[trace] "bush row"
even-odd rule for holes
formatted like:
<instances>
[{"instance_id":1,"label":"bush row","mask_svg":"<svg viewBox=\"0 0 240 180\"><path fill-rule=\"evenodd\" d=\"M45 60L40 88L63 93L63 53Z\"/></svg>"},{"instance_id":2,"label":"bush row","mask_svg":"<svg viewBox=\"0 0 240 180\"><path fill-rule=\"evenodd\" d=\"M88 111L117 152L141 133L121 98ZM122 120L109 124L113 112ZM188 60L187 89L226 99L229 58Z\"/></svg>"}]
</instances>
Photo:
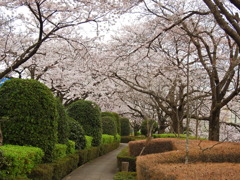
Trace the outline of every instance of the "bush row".
<instances>
[{"instance_id":1,"label":"bush row","mask_svg":"<svg viewBox=\"0 0 240 180\"><path fill-rule=\"evenodd\" d=\"M37 164L41 163L44 155L44 153L40 148L34 147L30 147L11 145L3 145L5 146L0 146L1 155L0 168L1 169L0 174L0 179L3 179L7 177L9 178L20 177L26 177L26 174L30 172L35 166Z\"/></svg>"},{"instance_id":2,"label":"bush row","mask_svg":"<svg viewBox=\"0 0 240 180\"><path fill-rule=\"evenodd\" d=\"M129 144L129 152L130 156L139 156L141 152L141 155L157 153L161 153L163 152L170 151L174 150L174 147L172 141L165 139L164 140L160 139L154 139L150 140L145 140L135 141L131 141L127 144Z\"/></svg>"},{"instance_id":3,"label":"bush row","mask_svg":"<svg viewBox=\"0 0 240 180\"><path fill-rule=\"evenodd\" d=\"M153 134L153 138L176 138L185 139L187 135L185 134L179 134L181 135L175 134ZM194 139L205 140L207 139L203 138L198 137L198 138L195 136L189 136L189 139Z\"/></svg>"},{"instance_id":4,"label":"bush row","mask_svg":"<svg viewBox=\"0 0 240 180\"><path fill-rule=\"evenodd\" d=\"M32 170L28 177L33 180L59 180L61 179L68 174L73 170L87 162L107 153L115 149L119 146L119 142L113 142L115 143L107 144L103 144L97 147L90 147L92 148L76 151L75 153L58 160L53 163L43 164L38 165L37 167Z\"/></svg>"},{"instance_id":5,"label":"bush row","mask_svg":"<svg viewBox=\"0 0 240 180\"><path fill-rule=\"evenodd\" d=\"M240 163L240 151L239 153L240 143L221 143L212 141L208 141L190 140L189 145L190 152L189 153L189 164L185 165L185 140L177 139L168 139L161 139L161 141L166 142L171 141L175 150L167 152L162 153L152 154L137 157L137 175L139 180L158 179L237 179L237 175L239 170L240 165L235 163ZM159 140L154 142L159 143ZM223 170L219 170L220 167ZM226 169L227 165L229 168ZM190 175L187 177L188 173Z\"/></svg>"}]
</instances>

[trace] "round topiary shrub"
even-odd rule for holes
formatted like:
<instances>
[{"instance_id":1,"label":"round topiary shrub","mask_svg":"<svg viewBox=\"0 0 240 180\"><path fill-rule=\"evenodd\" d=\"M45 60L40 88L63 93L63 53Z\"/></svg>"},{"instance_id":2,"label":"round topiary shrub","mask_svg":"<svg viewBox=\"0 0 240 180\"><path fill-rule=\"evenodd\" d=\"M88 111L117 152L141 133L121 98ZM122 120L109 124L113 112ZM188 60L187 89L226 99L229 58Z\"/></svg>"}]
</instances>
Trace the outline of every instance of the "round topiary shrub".
<instances>
[{"instance_id":1,"label":"round topiary shrub","mask_svg":"<svg viewBox=\"0 0 240 180\"><path fill-rule=\"evenodd\" d=\"M0 90L0 116L9 120L5 121L2 128L3 132L3 139L6 144L21 145L29 145L41 148L45 153L45 161L52 161L52 154L54 147L57 142L57 123L58 115L57 111L55 98L49 88L43 84L35 80L13 79L4 83Z\"/></svg>"},{"instance_id":2,"label":"round topiary shrub","mask_svg":"<svg viewBox=\"0 0 240 180\"><path fill-rule=\"evenodd\" d=\"M84 149L86 146L86 140L84 131L82 127L79 122L74 119L70 117L68 117L68 122L70 130L70 132L69 139L75 142L75 148L79 150Z\"/></svg>"},{"instance_id":3,"label":"round topiary shrub","mask_svg":"<svg viewBox=\"0 0 240 180\"><path fill-rule=\"evenodd\" d=\"M69 131L68 119L67 116L66 111L61 101L59 100L61 99L56 98L57 109L58 115L58 143L61 144L66 144L68 143Z\"/></svg>"},{"instance_id":4,"label":"round topiary shrub","mask_svg":"<svg viewBox=\"0 0 240 180\"><path fill-rule=\"evenodd\" d=\"M148 133L151 133L151 134L156 132L158 127L158 125L156 121L152 120L144 120L141 125L141 134L147 136L148 132L149 131L151 130L151 132Z\"/></svg>"},{"instance_id":5,"label":"round topiary shrub","mask_svg":"<svg viewBox=\"0 0 240 180\"><path fill-rule=\"evenodd\" d=\"M120 119L118 118L120 118L118 114L114 112L102 112L101 115L102 117L109 116L113 118L116 125L118 135L119 134L121 133L121 128Z\"/></svg>"},{"instance_id":6,"label":"round topiary shrub","mask_svg":"<svg viewBox=\"0 0 240 180\"><path fill-rule=\"evenodd\" d=\"M91 136L93 137L92 146L96 146L100 145L101 141L102 132L102 128L101 115L99 106L95 103L91 101L81 100L79 100L73 103L68 106L67 111L68 115L78 121L82 126L84 130L86 135Z\"/></svg>"},{"instance_id":7,"label":"round topiary shrub","mask_svg":"<svg viewBox=\"0 0 240 180\"><path fill-rule=\"evenodd\" d=\"M115 123L114 118L113 118L110 116L106 116L102 117L102 124L103 134L106 134L116 136L117 132L116 124Z\"/></svg>"},{"instance_id":8,"label":"round topiary shrub","mask_svg":"<svg viewBox=\"0 0 240 180\"><path fill-rule=\"evenodd\" d=\"M118 114L114 112L112 112L112 113L115 118L117 129L117 133L120 134L121 134L121 124L119 114Z\"/></svg>"},{"instance_id":9,"label":"round topiary shrub","mask_svg":"<svg viewBox=\"0 0 240 180\"><path fill-rule=\"evenodd\" d=\"M130 134L130 123L128 118L120 118L121 126L121 136L129 136Z\"/></svg>"}]
</instances>

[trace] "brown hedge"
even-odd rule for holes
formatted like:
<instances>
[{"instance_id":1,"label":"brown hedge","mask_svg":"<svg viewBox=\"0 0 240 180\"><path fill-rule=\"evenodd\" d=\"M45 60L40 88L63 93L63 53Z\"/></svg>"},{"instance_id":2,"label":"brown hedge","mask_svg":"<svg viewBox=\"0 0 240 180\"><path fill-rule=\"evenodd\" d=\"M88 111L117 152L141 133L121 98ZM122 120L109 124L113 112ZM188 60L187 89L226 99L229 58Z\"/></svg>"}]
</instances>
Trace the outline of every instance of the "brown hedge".
<instances>
[{"instance_id":1,"label":"brown hedge","mask_svg":"<svg viewBox=\"0 0 240 180\"><path fill-rule=\"evenodd\" d=\"M129 147L129 152L130 156L139 156L142 151L142 155L148 154L159 153L163 152L170 151L174 150L175 148L171 140L167 139L153 139L149 141L144 140L136 141L131 141L128 143ZM143 151L143 147L145 147L145 148Z\"/></svg>"},{"instance_id":2,"label":"brown hedge","mask_svg":"<svg viewBox=\"0 0 240 180\"><path fill-rule=\"evenodd\" d=\"M167 152L142 156L137 157L137 172L139 180L158 179L186 179L187 174L190 174L188 179L226 179L239 179L239 175L240 165L235 163L240 163L240 143L222 143L211 141L205 141L191 140L189 144L190 151L189 154L189 165L184 165L185 157L185 140L167 139L172 142L173 148L175 150ZM229 177L228 174L228 168L221 170L218 169L226 166L227 165L233 169L229 171ZM159 142L163 145L166 141L160 140L156 141L155 143ZM207 176L204 178L200 177ZM189 171L187 170L189 166ZM140 144L143 142L139 142Z\"/></svg>"},{"instance_id":3,"label":"brown hedge","mask_svg":"<svg viewBox=\"0 0 240 180\"><path fill-rule=\"evenodd\" d=\"M164 164L157 166L153 167L151 171L153 173L149 174L148 178L143 178L145 179L158 180L190 180L239 180L239 176L240 164L228 163L203 163L187 164L183 164L176 163L172 164ZM143 179L138 177L139 180Z\"/></svg>"}]
</instances>

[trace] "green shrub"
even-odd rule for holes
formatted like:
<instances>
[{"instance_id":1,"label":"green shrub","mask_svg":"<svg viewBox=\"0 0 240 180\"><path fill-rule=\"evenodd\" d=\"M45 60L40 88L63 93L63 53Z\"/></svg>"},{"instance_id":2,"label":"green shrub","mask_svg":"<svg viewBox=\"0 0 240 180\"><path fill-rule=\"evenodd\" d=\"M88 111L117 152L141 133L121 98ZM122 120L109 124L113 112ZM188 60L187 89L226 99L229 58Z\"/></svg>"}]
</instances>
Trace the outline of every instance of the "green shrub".
<instances>
[{"instance_id":1,"label":"green shrub","mask_svg":"<svg viewBox=\"0 0 240 180\"><path fill-rule=\"evenodd\" d=\"M4 158L4 162L1 162L1 174L0 179L5 178L26 177L27 173L31 172L35 165L41 163L44 153L40 148L34 147L30 147L14 145L3 145L5 146L0 146L0 149L3 153Z\"/></svg>"},{"instance_id":2,"label":"green shrub","mask_svg":"<svg viewBox=\"0 0 240 180\"><path fill-rule=\"evenodd\" d=\"M99 154L100 156L105 154L117 148L118 148L119 144L119 142L115 142L113 143L107 144L103 144L99 146Z\"/></svg>"},{"instance_id":3,"label":"green shrub","mask_svg":"<svg viewBox=\"0 0 240 180\"><path fill-rule=\"evenodd\" d=\"M62 158L66 156L67 149L67 145L63 144L56 144L53 152L53 160L61 159Z\"/></svg>"},{"instance_id":4,"label":"green shrub","mask_svg":"<svg viewBox=\"0 0 240 180\"><path fill-rule=\"evenodd\" d=\"M65 153L69 154L73 154L75 151L75 142L70 140L68 140L67 147L67 152Z\"/></svg>"},{"instance_id":5,"label":"green shrub","mask_svg":"<svg viewBox=\"0 0 240 180\"><path fill-rule=\"evenodd\" d=\"M85 150L81 150L77 152L79 155L79 162L78 166L80 166L86 163L87 161L88 163L88 149L83 149Z\"/></svg>"},{"instance_id":6,"label":"green shrub","mask_svg":"<svg viewBox=\"0 0 240 180\"><path fill-rule=\"evenodd\" d=\"M28 176L28 178L32 179L33 180L51 180L53 179L54 167L53 168L52 164L40 164L38 165L34 168L33 168L31 172Z\"/></svg>"},{"instance_id":7,"label":"green shrub","mask_svg":"<svg viewBox=\"0 0 240 180\"><path fill-rule=\"evenodd\" d=\"M89 136L85 136L86 140L86 147L85 148L87 149L92 147L92 143L93 137Z\"/></svg>"},{"instance_id":8,"label":"green shrub","mask_svg":"<svg viewBox=\"0 0 240 180\"><path fill-rule=\"evenodd\" d=\"M68 117L68 122L70 130L70 132L69 139L75 142L75 145L76 149L81 150L79 149L84 149L86 146L86 140L84 131L81 125L74 119L70 117Z\"/></svg>"},{"instance_id":9,"label":"green shrub","mask_svg":"<svg viewBox=\"0 0 240 180\"><path fill-rule=\"evenodd\" d=\"M128 118L120 118L121 126L121 136L129 136L130 132L130 123Z\"/></svg>"},{"instance_id":10,"label":"green shrub","mask_svg":"<svg viewBox=\"0 0 240 180\"><path fill-rule=\"evenodd\" d=\"M57 141L57 122L58 116L55 99L50 89L38 81L32 80L17 79L13 79L10 81L6 81L0 89L0 117L5 117L10 120L3 123L3 138L6 144L23 145L28 145L41 148L45 153L45 161L52 161L52 152Z\"/></svg>"},{"instance_id":11,"label":"green shrub","mask_svg":"<svg viewBox=\"0 0 240 180\"><path fill-rule=\"evenodd\" d=\"M109 144L114 142L114 136L106 134L102 134L102 140L101 144Z\"/></svg>"},{"instance_id":12,"label":"green shrub","mask_svg":"<svg viewBox=\"0 0 240 180\"><path fill-rule=\"evenodd\" d=\"M121 168L122 162L129 162L129 166L128 170L132 172L135 172L136 170L136 157L130 156L129 154L129 150L128 146L123 149L122 150L117 156L117 162L119 170L121 171Z\"/></svg>"},{"instance_id":13,"label":"green shrub","mask_svg":"<svg viewBox=\"0 0 240 180\"><path fill-rule=\"evenodd\" d=\"M120 142L121 140L121 136L119 134L116 134L115 138L114 136L114 140L117 142Z\"/></svg>"},{"instance_id":14,"label":"green shrub","mask_svg":"<svg viewBox=\"0 0 240 180\"><path fill-rule=\"evenodd\" d=\"M113 117L109 116L106 116L102 117L102 126L103 134L106 134L115 136L117 133L116 123Z\"/></svg>"},{"instance_id":15,"label":"green shrub","mask_svg":"<svg viewBox=\"0 0 240 180\"><path fill-rule=\"evenodd\" d=\"M78 153L75 153L55 161L54 163L42 164L39 165L35 168L32 171L27 177L33 180L60 180L67 175L72 171L78 167L79 157Z\"/></svg>"},{"instance_id":16,"label":"green shrub","mask_svg":"<svg viewBox=\"0 0 240 180\"><path fill-rule=\"evenodd\" d=\"M100 113L100 109L96 103L89 101L83 100L79 100L69 105L67 109L67 112L69 116L75 119L82 125L86 135L91 136L93 137L92 146L96 146L100 145L101 141L102 129L102 125Z\"/></svg>"},{"instance_id":17,"label":"green shrub","mask_svg":"<svg viewBox=\"0 0 240 180\"><path fill-rule=\"evenodd\" d=\"M135 137L133 136L121 136L121 143L128 143L130 141L134 141L135 139Z\"/></svg>"},{"instance_id":18,"label":"green shrub","mask_svg":"<svg viewBox=\"0 0 240 180\"><path fill-rule=\"evenodd\" d=\"M137 178L137 173L135 172L119 172L114 175L114 180L136 180Z\"/></svg>"},{"instance_id":19,"label":"green shrub","mask_svg":"<svg viewBox=\"0 0 240 180\"><path fill-rule=\"evenodd\" d=\"M185 139L186 137L186 135L184 134L180 134L178 137L178 134L173 134L169 133L171 134L153 134L153 138L176 138ZM206 138L197 138L194 136L189 136L189 139L193 139L206 140Z\"/></svg>"},{"instance_id":20,"label":"green shrub","mask_svg":"<svg viewBox=\"0 0 240 180\"><path fill-rule=\"evenodd\" d=\"M78 167L79 159L79 155L77 154L72 154L68 156L60 159L53 163L52 162L53 170L53 180L60 180L71 172Z\"/></svg>"},{"instance_id":21,"label":"green shrub","mask_svg":"<svg viewBox=\"0 0 240 180\"><path fill-rule=\"evenodd\" d=\"M58 160L57 160L53 163L44 164L40 164L34 168L30 174L27 177L33 180L59 180L61 179L68 174L73 170L79 166L80 166L89 161L96 158L100 155L102 155L115 149L119 146L119 143L114 142L116 143L106 144L102 145L98 147L93 147L89 149L81 150L79 150L72 154Z\"/></svg>"},{"instance_id":22,"label":"green shrub","mask_svg":"<svg viewBox=\"0 0 240 180\"><path fill-rule=\"evenodd\" d=\"M118 114L114 112L102 112L101 114L102 118L105 117L112 117L114 120L116 126L117 132L119 135L121 132L120 118Z\"/></svg>"},{"instance_id":23,"label":"green shrub","mask_svg":"<svg viewBox=\"0 0 240 180\"><path fill-rule=\"evenodd\" d=\"M113 116L114 116L116 121L117 133L120 134L121 134L121 125L120 118L118 114L114 112L112 112Z\"/></svg>"},{"instance_id":24,"label":"green shrub","mask_svg":"<svg viewBox=\"0 0 240 180\"><path fill-rule=\"evenodd\" d=\"M158 125L156 121L152 120L144 120L141 125L141 134L147 136L148 131L150 131L150 127L152 127L152 129L151 134L156 132L158 128Z\"/></svg>"},{"instance_id":25,"label":"green shrub","mask_svg":"<svg viewBox=\"0 0 240 180\"><path fill-rule=\"evenodd\" d=\"M92 148L88 149L88 161L90 161L98 157L99 157L100 153L99 155L99 147L90 147Z\"/></svg>"},{"instance_id":26,"label":"green shrub","mask_svg":"<svg viewBox=\"0 0 240 180\"><path fill-rule=\"evenodd\" d=\"M61 144L67 144L68 142L69 134L70 132L67 116L64 106L63 106L61 101L57 98L56 97L57 111L59 116L58 117L58 143Z\"/></svg>"}]
</instances>

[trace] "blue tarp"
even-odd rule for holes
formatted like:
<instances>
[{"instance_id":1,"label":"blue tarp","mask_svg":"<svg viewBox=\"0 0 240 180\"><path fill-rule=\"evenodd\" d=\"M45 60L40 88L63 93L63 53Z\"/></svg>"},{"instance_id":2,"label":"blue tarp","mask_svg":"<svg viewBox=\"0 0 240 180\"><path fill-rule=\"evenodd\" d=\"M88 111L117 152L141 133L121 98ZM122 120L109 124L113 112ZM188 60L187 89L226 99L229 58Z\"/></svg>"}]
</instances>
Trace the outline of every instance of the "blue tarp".
<instances>
[{"instance_id":1,"label":"blue tarp","mask_svg":"<svg viewBox=\"0 0 240 180\"><path fill-rule=\"evenodd\" d=\"M9 78L2 78L4 79L0 79L0 86L2 86L2 84L6 81L11 79Z\"/></svg>"}]
</instances>

